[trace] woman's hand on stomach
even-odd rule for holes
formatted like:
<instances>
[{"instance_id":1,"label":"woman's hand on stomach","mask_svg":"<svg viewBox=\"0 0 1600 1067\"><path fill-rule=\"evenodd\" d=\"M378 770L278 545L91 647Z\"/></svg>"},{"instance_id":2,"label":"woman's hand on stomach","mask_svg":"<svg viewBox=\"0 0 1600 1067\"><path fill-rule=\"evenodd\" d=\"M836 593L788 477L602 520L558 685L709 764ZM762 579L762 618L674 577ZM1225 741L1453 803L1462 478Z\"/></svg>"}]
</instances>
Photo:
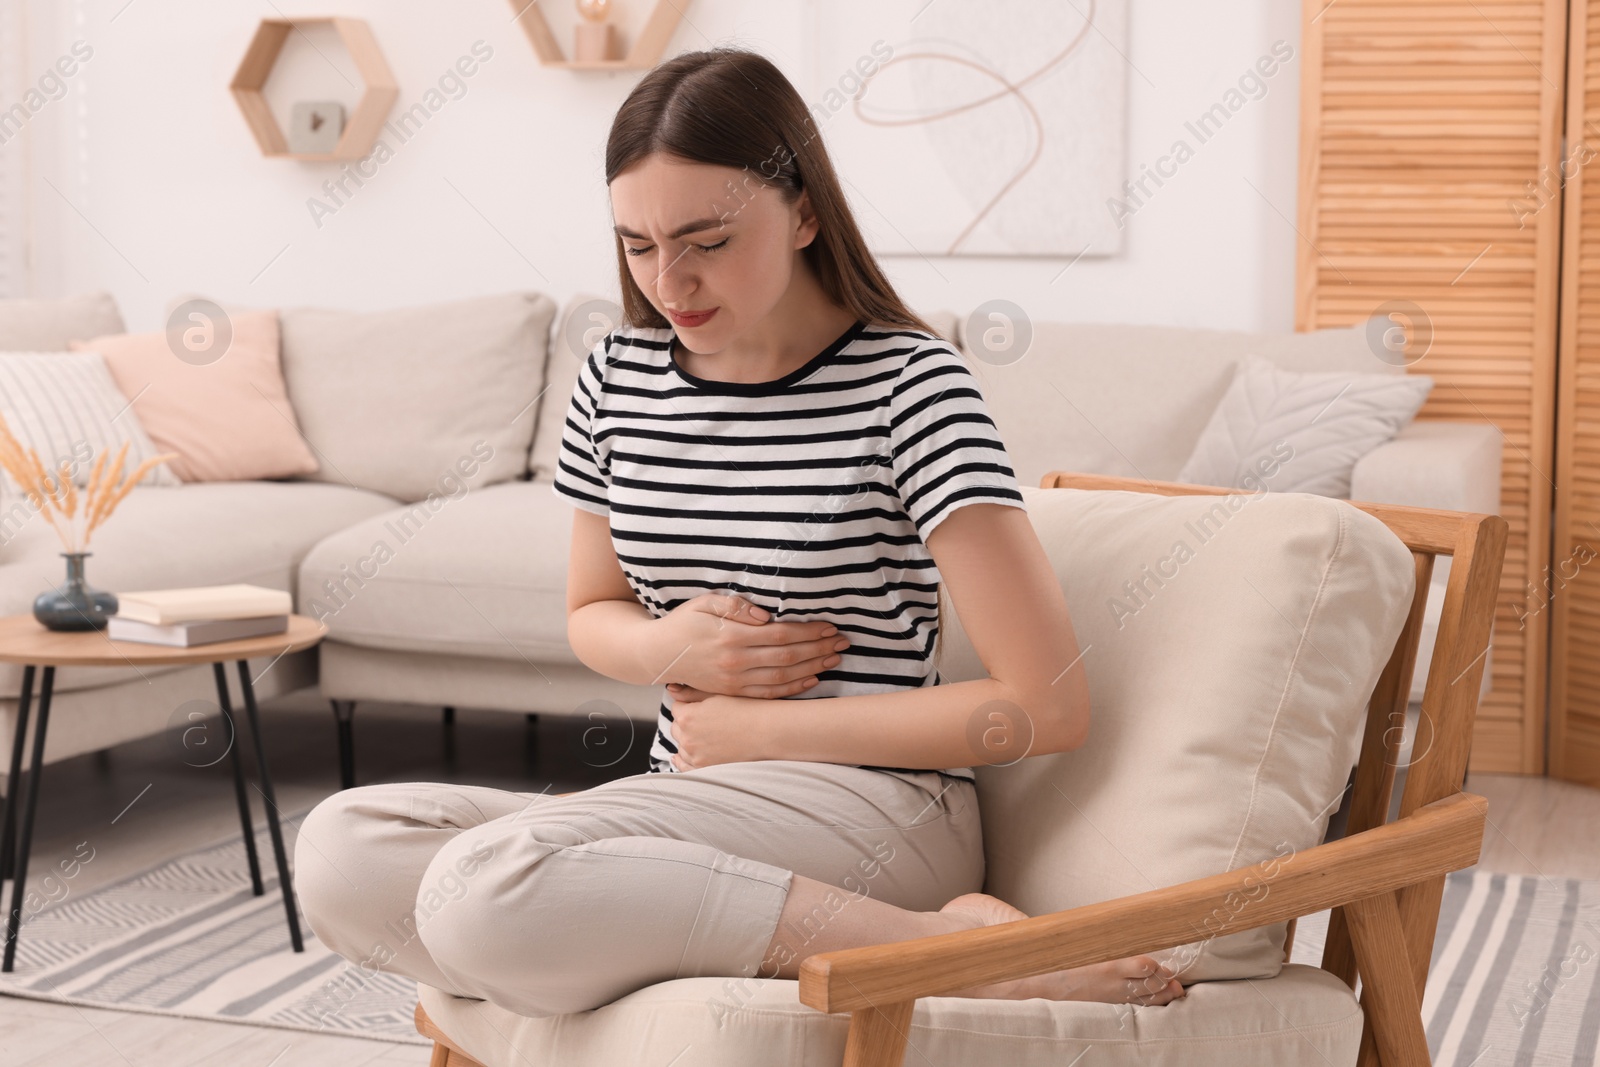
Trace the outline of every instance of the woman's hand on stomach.
<instances>
[{"instance_id":1,"label":"woman's hand on stomach","mask_svg":"<svg viewBox=\"0 0 1600 1067\"><path fill-rule=\"evenodd\" d=\"M770 613L740 595L708 593L687 600L656 621L667 637L663 643L673 658L662 674L675 701L692 702L711 694L773 699L800 694L817 684L817 673L837 665L850 641L826 621L798 622L772 621Z\"/></svg>"}]
</instances>

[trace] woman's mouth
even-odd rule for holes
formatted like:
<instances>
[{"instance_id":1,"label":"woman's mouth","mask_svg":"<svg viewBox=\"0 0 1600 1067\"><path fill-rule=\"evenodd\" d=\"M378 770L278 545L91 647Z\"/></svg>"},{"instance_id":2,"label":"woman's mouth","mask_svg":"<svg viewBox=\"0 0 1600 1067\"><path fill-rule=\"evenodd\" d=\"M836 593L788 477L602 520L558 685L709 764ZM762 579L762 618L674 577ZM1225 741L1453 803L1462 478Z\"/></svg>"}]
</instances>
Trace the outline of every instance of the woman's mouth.
<instances>
[{"instance_id":1,"label":"woman's mouth","mask_svg":"<svg viewBox=\"0 0 1600 1067\"><path fill-rule=\"evenodd\" d=\"M669 316L675 325L688 328L696 327L704 324L715 314L718 308L714 308L690 312L679 312L668 309Z\"/></svg>"}]
</instances>

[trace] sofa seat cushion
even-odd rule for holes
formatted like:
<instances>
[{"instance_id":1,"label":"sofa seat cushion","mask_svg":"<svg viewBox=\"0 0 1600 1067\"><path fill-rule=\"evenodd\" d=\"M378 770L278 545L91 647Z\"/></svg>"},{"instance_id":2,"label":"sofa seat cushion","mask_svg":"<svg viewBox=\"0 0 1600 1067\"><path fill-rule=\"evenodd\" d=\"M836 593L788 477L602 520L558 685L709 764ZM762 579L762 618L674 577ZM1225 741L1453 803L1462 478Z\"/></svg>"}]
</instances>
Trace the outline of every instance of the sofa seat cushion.
<instances>
[{"instance_id":1,"label":"sofa seat cushion","mask_svg":"<svg viewBox=\"0 0 1600 1067\"><path fill-rule=\"evenodd\" d=\"M1022 487L1028 514L1063 588L1079 650L1063 650L1061 668L1086 671L1092 715L1086 743L1074 751L1025 756L1029 727L1019 708L1013 715L1014 749L974 759L987 860L985 890L1033 916L1123 897L1231 870L1254 867L1250 887L1198 922L1196 942L1156 954L1188 980L1273 977L1283 963L1284 926L1280 923L1222 936L1208 936L1271 890L1273 878L1322 840L1356 760L1368 700L1408 613L1416 576L1411 551L1384 523L1346 501L1305 493L1164 496L1137 492ZM940 668L948 683L985 675L956 612L950 612Z\"/></svg>"},{"instance_id":2,"label":"sofa seat cushion","mask_svg":"<svg viewBox=\"0 0 1600 1067\"><path fill-rule=\"evenodd\" d=\"M1297 963L1270 980L1196 983L1186 998L1162 1007L1132 1007L1097 1003L928 997L916 1002L908 1034L907 1064L1006 1064L1010 1067L1062 1067L1081 1058L1097 1067L1237 1067L1241 1064L1354 1064L1362 1032L1362 1013L1351 991L1330 973ZM795 980L699 977L655 983L592 1011L544 1018L523 1017L486 1001L458 998L423 984L419 1000L435 1024L485 1067L527 1067L528 1063L588 1067L670 1062L681 1067L749 1067L837 1067L842 1062L850 1015L821 1013L800 1002Z\"/></svg>"},{"instance_id":3,"label":"sofa seat cushion","mask_svg":"<svg viewBox=\"0 0 1600 1067\"><path fill-rule=\"evenodd\" d=\"M578 664L566 640L566 575L572 523L571 510L553 496L549 482L516 480L392 508L327 537L310 552L301 569L298 602L303 612L327 622L331 640L380 649L438 652L503 659Z\"/></svg>"},{"instance_id":4,"label":"sofa seat cushion","mask_svg":"<svg viewBox=\"0 0 1600 1067\"><path fill-rule=\"evenodd\" d=\"M395 505L394 499L361 489L297 481L245 481L134 488L93 536L85 576L90 586L110 591L241 583L294 591L297 566L310 548L329 534ZM43 516L13 502L0 517L0 614L30 613L35 596L64 581L62 544ZM55 680L58 690L108 685L170 668L93 667L62 669ZM15 694L20 687L21 667L0 664L0 692Z\"/></svg>"}]
</instances>

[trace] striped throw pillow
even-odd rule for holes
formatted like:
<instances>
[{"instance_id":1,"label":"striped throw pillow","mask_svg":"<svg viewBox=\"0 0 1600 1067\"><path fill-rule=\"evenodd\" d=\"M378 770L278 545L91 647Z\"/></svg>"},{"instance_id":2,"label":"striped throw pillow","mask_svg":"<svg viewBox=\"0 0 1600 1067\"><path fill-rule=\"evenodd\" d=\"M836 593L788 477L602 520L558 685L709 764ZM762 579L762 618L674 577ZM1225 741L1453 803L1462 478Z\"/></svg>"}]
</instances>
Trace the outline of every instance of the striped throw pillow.
<instances>
[{"instance_id":1,"label":"striped throw pillow","mask_svg":"<svg viewBox=\"0 0 1600 1067\"><path fill-rule=\"evenodd\" d=\"M109 449L113 458L124 442L129 444L123 467L124 478L146 459L159 454L139 422L132 403L118 389L101 355L96 352L0 352L0 415L22 446L36 451L42 463L57 468L68 462L73 483L85 487L95 458L102 450ZM164 461L150 469L139 483L144 486L179 486L181 482ZM21 491L7 474L0 471L8 497Z\"/></svg>"}]
</instances>

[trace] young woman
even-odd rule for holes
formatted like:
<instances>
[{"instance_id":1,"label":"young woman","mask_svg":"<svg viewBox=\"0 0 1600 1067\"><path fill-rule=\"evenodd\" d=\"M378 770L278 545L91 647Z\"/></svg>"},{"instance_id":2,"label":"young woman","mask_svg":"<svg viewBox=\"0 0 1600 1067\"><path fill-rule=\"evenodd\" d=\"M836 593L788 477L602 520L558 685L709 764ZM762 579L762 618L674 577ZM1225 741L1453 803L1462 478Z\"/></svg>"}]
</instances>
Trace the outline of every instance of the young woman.
<instances>
[{"instance_id":1,"label":"young woman","mask_svg":"<svg viewBox=\"0 0 1600 1067\"><path fill-rule=\"evenodd\" d=\"M413 782L335 793L307 816L296 846L298 888L312 930L347 958L532 1016L590 1010L652 983L688 976L793 977L810 954L1014 921L1025 913L980 891L985 867L972 764L1001 760L983 745L996 715L1010 721L1035 755L1079 746L1088 726L1087 687L1060 585L1028 520L1005 449L964 361L903 303L867 251L805 103L771 62L746 51L719 49L682 55L653 69L620 106L605 155L625 317L585 358L571 398L554 492L575 505L568 587L568 639L581 662L612 679L665 687L648 770L566 797ZM950 995L1165 1003L1185 992L1169 969L1141 956L955 992ZM941 685L935 663L940 584L946 584L989 677Z\"/></svg>"}]
</instances>

